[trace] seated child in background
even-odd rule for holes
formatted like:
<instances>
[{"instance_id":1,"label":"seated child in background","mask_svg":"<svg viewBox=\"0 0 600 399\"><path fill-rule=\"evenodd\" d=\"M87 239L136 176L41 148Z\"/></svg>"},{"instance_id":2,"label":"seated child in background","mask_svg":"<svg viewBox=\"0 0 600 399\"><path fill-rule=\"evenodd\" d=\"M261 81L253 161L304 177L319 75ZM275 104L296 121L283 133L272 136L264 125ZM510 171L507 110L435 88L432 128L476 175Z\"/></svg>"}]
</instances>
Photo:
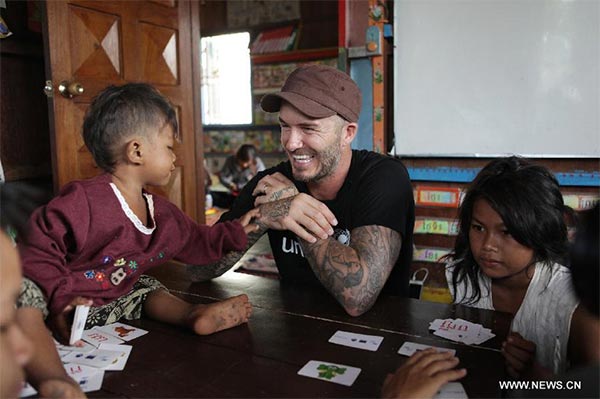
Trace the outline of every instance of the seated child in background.
<instances>
[{"instance_id":1,"label":"seated child in background","mask_svg":"<svg viewBox=\"0 0 600 399\"><path fill-rule=\"evenodd\" d=\"M175 111L167 99L151 86L144 84L127 84L119 87L110 86L95 98L86 115L83 128L84 140L96 163L106 173L88 180L71 182L63 188L56 198L34 212L30 220L25 243L19 245L26 279L19 300L19 320L36 346L36 354L27 369L35 380L43 379L48 373L46 365L62 368L51 338L45 328L45 318L60 342L68 342L69 332L68 317L78 303L92 305L85 328L112 323L122 318L137 319L144 313L149 317L163 322L190 327L197 334L206 335L247 322L251 312L251 306L245 294L212 304L190 304L173 295L157 280L142 273L171 259L187 263L204 264L216 261L229 251L245 249L248 231L256 226L249 224L254 211L231 223L223 223L211 227L197 224L166 199L145 192L144 185L166 185L175 167L174 141L178 135Z\"/></svg>"},{"instance_id":2,"label":"seated child in background","mask_svg":"<svg viewBox=\"0 0 600 399\"><path fill-rule=\"evenodd\" d=\"M459 232L453 252L449 256L451 261L446 268L446 276L454 302L485 309L492 309L513 314L512 330L502 349L511 377L540 376L565 371L568 357L577 357L582 351L582 342L570 339L581 327L578 300L573 290L569 268L562 266L568 253L567 230L563 217L566 211L556 178L545 168L518 157L495 159L482 169L466 191L459 213Z\"/></svg>"},{"instance_id":3,"label":"seated child in background","mask_svg":"<svg viewBox=\"0 0 600 399\"><path fill-rule=\"evenodd\" d=\"M230 208L233 202L242 188L259 172L265 170L265 166L261 159L257 156L256 148L250 144L243 144L237 151L235 155L232 155L227 158L219 173L219 180L231 193L215 192L212 193L215 205L224 208Z\"/></svg>"}]
</instances>

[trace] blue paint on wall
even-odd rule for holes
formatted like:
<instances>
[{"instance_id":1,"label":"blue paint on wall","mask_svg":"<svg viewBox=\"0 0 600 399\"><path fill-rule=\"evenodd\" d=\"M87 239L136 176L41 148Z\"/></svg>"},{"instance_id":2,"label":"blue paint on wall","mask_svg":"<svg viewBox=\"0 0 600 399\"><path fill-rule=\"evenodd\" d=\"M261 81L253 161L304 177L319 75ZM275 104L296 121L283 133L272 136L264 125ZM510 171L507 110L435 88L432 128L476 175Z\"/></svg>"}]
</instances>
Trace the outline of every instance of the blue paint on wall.
<instances>
[{"instance_id":1,"label":"blue paint on wall","mask_svg":"<svg viewBox=\"0 0 600 399\"><path fill-rule=\"evenodd\" d=\"M358 132L352 144L352 149L360 149L373 150L373 104L372 81L372 67L370 58L352 59L350 65L350 75L360 88L362 95L362 106L360 116L359 114Z\"/></svg>"},{"instance_id":2,"label":"blue paint on wall","mask_svg":"<svg viewBox=\"0 0 600 399\"><path fill-rule=\"evenodd\" d=\"M479 168L467 168L445 167L430 168L424 167L408 167L410 179L414 181L431 181L444 182L467 183L471 182L480 170ZM574 171L570 172L556 172L555 175L558 181L561 186L579 186L600 187L600 172Z\"/></svg>"}]
</instances>

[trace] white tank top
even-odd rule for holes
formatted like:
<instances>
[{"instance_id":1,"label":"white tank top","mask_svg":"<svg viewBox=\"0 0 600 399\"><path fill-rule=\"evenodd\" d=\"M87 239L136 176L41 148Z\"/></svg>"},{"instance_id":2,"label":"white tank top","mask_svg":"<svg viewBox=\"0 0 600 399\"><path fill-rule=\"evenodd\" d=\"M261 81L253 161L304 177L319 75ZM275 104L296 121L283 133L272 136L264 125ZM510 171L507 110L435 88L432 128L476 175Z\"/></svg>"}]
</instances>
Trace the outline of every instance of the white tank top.
<instances>
[{"instance_id":1,"label":"white tank top","mask_svg":"<svg viewBox=\"0 0 600 399\"><path fill-rule=\"evenodd\" d=\"M562 265L554 264L550 267L538 263L522 303L514 316L511 327L511 331L519 333L524 338L536 344L536 359L538 363L556 373L561 373L565 371L568 365L567 354L571 318L579 302L572 286L570 270ZM481 289L481 298L470 306L485 309L494 310L491 292L491 279L482 273L479 273L479 285ZM451 284L454 262L446 265L446 273L449 289L455 301L470 297L472 293L471 283L467 281L459 285L456 294Z\"/></svg>"}]
</instances>

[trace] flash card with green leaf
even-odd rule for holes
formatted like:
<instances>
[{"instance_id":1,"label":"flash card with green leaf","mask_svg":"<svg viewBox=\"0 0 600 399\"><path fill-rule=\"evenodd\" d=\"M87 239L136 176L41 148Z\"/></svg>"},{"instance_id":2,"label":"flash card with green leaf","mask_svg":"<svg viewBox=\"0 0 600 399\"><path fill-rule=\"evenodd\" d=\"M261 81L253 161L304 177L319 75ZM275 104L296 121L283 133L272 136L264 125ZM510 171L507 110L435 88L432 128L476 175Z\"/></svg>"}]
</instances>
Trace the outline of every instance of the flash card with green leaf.
<instances>
[{"instance_id":1,"label":"flash card with green leaf","mask_svg":"<svg viewBox=\"0 0 600 399\"><path fill-rule=\"evenodd\" d=\"M352 385L360 373L361 369L354 367L326 362L323 361L311 360L297 373L303 376L320 379L326 381L332 382L348 386Z\"/></svg>"}]
</instances>

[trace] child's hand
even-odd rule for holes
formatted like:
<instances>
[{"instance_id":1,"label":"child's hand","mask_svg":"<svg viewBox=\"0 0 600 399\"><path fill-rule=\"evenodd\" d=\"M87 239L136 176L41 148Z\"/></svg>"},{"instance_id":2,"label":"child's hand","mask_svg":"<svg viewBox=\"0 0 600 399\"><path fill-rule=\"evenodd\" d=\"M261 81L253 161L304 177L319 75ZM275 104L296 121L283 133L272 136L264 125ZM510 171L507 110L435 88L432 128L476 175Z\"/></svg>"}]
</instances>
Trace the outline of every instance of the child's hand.
<instances>
[{"instance_id":1,"label":"child's hand","mask_svg":"<svg viewBox=\"0 0 600 399\"><path fill-rule=\"evenodd\" d=\"M536 349L536 344L523 338L520 334L511 332L506 340L502 345L502 353L506 360L507 366L507 370L510 376L514 378L519 378L523 376L530 375L532 371L532 367L534 362Z\"/></svg>"},{"instance_id":2,"label":"child's hand","mask_svg":"<svg viewBox=\"0 0 600 399\"><path fill-rule=\"evenodd\" d=\"M256 208L251 210L242 216L239 220L239 221L242 225L246 234L256 231L259 229L259 225L251 223L252 219L257 218L260 216L260 208Z\"/></svg>"},{"instance_id":3,"label":"child's hand","mask_svg":"<svg viewBox=\"0 0 600 399\"><path fill-rule=\"evenodd\" d=\"M414 354L393 374L388 374L382 389L382 398L431 398L436 394L440 387L450 381L458 380L466 375L466 369L453 369L459 363L459 359L455 357L449 352L438 352L434 349L430 348L423 351L419 351Z\"/></svg>"},{"instance_id":4,"label":"child's hand","mask_svg":"<svg viewBox=\"0 0 600 399\"><path fill-rule=\"evenodd\" d=\"M39 386L39 393L41 398L73 399L86 398L86 396L83 392L78 384L73 379L66 377L68 378L62 379L56 378L42 381Z\"/></svg>"},{"instance_id":5,"label":"child's hand","mask_svg":"<svg viewBox=\"0 0 600 399\"><path fill-rule=\"evenodd\" d=\"M83 305L92 306L93 302L91 299L80 297L78 296L71 301L64 309L62 312L49 316L47 322L56 339L62 344L69 345L69 341L70 337L74 308L79 305ZM82 346L83 342L79 341L74 344L74 346Z\"/></svg>"}]
</instances>

